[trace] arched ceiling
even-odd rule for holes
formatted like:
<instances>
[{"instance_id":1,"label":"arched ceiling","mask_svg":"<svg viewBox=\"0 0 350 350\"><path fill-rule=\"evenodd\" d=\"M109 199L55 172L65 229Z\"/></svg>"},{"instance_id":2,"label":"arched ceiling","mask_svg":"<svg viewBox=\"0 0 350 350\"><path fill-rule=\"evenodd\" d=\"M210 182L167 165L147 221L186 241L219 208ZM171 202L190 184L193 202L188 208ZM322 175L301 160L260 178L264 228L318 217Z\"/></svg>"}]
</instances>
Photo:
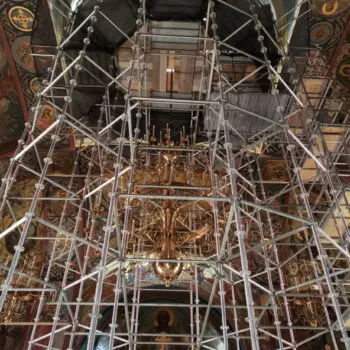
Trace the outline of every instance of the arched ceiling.
<instances>
[{"instance_id":1,"label":"arched ceiling","mask_svg":"<svg viewBox=\"0 0 350 350\"><path fill-rule=\"evenodd\" d=\"M1 173L6 167L7 159L14 148L21 133L28 114L28 109L40 85L40 81L44 76L47 68L51 63L53 49L55 45L57 34L62 24L58 19L58 13L55 7L51 5L51 14L46 0L9 0L0 2L1 21L0 26L0 140ZM311 48L319 48L328 55L334 74L345 89L350 89L349 73L350 43L349 4L347 0L334 0L330 1L312 0L313 7L303 18L299 19L295 27L294 35L291 40L293 46L297 46L300 33L304 28L305 23L309 23L309 35L308 40ZM272 1L276 17L293 9L290 1ZM43 109L38 128L45 129L52 118L53 111L49 109ZM71 149L73 145L69 142L61 147ZM52 27L52 17L55 25L56 35ZM150 6L154 6L154 4L159 2L150 2ZM302 6L307 6L305 2Z\"/></svg>"},{"instance_id":2,"label":"arched ceiling","mask_svg":"<svg viewBox=\"0 0 350 350\"><path fill-rule=\"evenodd\" d=\"M51 61L50 55L56 38L60 36L49 30L52 24L46 0L9 0L0 4L1 20L0 31L0 155L4 160L0 161L5 164L8 154L13 150L20 135L27 116L28 109L39 88L39 83ZM350 44L349 5L347 1L339 0L327 1L313 0L314 9L296 23L294 35L290 38L293 46L300 44L300 32L303 32L305 23L309 26L306 45L314 48L318 48L327 53L334 73L346 90L350 88L349 76ZM275 8L277 18L291 8L284 5L292 3L290 1L272 1ZM46 126L45 121L52 118L51 109L42 112L41 126L43 130ZM67 161L68 156L62 163L73 165ZM35 16L39 7L41 16ZM41 55L33 58L32 53ZM55 17L53 22L57 23Z\"/></svg>"},{"instance_id":3,"label":"arched ceiling","mask_svg":"<svg viewBox=\"0 0 350 350\"><path fill-rule=\"evenodd\" d=\"M0 108L2 127L0 131L0 153L3 157L13 150L20 135L27 117L27 111L40 85L40 80L44 75L51 61L50 55L56 42L56 37L60 37L59 28L63 23L57 20L58 13L51 4L51 9L56 27L56 36L53 31L51 18L46 0L11 0L1 2L0 7L1 20L0 31ZM294 34L291 38L292 46L305 45L305 38L302 34L305 24L309 23L309 34L306 38L311 47L318 48L326 52L331 62L332 69L339 80L346 88L350 88L349 75L350 27L348 22L349 12L349 4L347 0L334 0L330 1L312 0L313 9L297 22ZM294 21L292 14L297 15L300 7L296 6L297 1L277 1L271 0L263 3L273 3L275 16L280 17L287 13L287 15L277 23L282 35L285 35L285 27L291 29ZM154 0L149 6L156 6ZM305 2L300 1L302 6L306 6ZM50 114L51 110L47 110L45 114ZM32 53L41 55L33 57ZM35 15L40 12L40 16Z\"/></svg>"}]
</instances>

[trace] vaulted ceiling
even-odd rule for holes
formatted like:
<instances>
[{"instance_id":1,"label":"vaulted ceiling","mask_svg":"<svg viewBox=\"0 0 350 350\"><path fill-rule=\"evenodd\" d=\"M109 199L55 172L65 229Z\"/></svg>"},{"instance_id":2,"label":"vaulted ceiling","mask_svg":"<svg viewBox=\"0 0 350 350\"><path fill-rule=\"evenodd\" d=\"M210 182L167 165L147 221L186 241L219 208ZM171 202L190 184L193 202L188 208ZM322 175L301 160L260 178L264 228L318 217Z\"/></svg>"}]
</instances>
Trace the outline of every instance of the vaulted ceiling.
<instances>
[{"instance_id":1,"label":"vaulted ceiling","mask_svg":"<svg viewBox=\"0 0 350 350\"><path fill-rule=\"evenodd\" d=\"M6 170L11 154L14 150L28 118L28 112L42 81L44 80L56 49L56 42L62 39L65 23L62 13L66 10L61 1L31 0L8 0L0 4L1 23L0 28L0 178ZM317 50L325 54L334 76L337 78L342 96L349 96L350 88L350 43L349 2L345 0L328 1L312 0L310 8L307 0L303 2L301 11L306 14L294 22L292 17L300 14L289 10L295 6L295 1L285 1L272 0L272 14L267 13L267 24L272 16L279 19L276 36L293 55L297 56L302 52L309 49L309 59L318 60ZM179 30L179 36L187 36L186 51L189 57L161 57L165 44L174 48L178 43L153 40L152 47L160 51L150 60L148 89L152 92L154 97L163 97L172 94L189 97L199 91L200 58L196 58L198 49L190 37L198 35L200 29L198 23L203 20L204 1L198 0L192 2L184 16L182 9L188 1L174 1L169 10L169 3L161 0L153 0L148 3L153 17L152 29L155 33L167 35L170 21L187 20ZM122 39L124 35L107 37L101 41L97 33L90 53L103 66L117 75L130 59L130 45ZM86 88L76 92L74 98L77 103L73 106L75 115L79 115L87 123L94 123L97 110L92 106L98 102L99 95L90 77L84 76ZM104 1L102 5L109 9L110 17L115 16L116 23L122 23L129 36L133 33L137 7L134 1ZM238 59L232 55L228 46L222 70L235 82L256 68L254 60ZM55 173L66 173L73 168L73 152L83 141L75 139L62 140L56 156L58 161ZM273 120L276 107L271 100L258 94L252 97L243 93L240 102L259 114L268 114ZM328 81L322 78L323 65L319 65L318 71L309 71L304 83L308 92L319 94L327 88ZM218 23L221 37L225 37L245 22L238 19L234 21L218 8ZM250 124L245 123L245 118L237 116L232 121L232 125L248 133L265 127L264 121L256 120ZM229 45L243 48L255 56L261 55L256 48L251 46L249 39L250 32L248 30ZM40 114L37 127L42 131L52 124L55 118L52 106L47 105ZM265 181L283 180L283 175L269 171L270 162L263 173ZM31 190L33 183L30 179L23 179L22 188L17 191L19 195ZM78 9L81 21L89 11L91 3L87 0ZM5 261L11 252L9 248L1 246L0 261ZM260 92L265 90L263 77L258 86L249 87L249 91ZM77 39L77 46L73 45L66 50L74 58L80 48ZM181 120L181 126L185 123L180 110L173 110L172 118ZM208 297L209 286L204 283L201 287L203 296ZM37 259L39 267L45 259L45 252L41 255ZM327 121L332 119L333 114L326 114L319 116ZM305 177L313 176L316 170L311 167ZM150 315L144 315L145 323L150 323ZM271 158L279 151L271 150L270 154ZM277 63L280 57L276 51L274 55ZM169 118L165 117L161 122L168 122ZM168 299L176 298L169 293ZM176 77L170 70L177 71ZM245 7L245 0L239 2ZM304 66L308 62L300 62ZM110 60L112 54L115 60ZM180 40L183 48L184 41ZM54 207L49 209L55 211Z\"/></svg>"},{"instance_id":2,"label":"vaulted ceiling","mask_svg":"<svg viewBox=\"0 0 350 350\"><path fill-rule=\"evenodd\" d=\"M65 8L57 1L53 1L49 6L46 0L8 0L0 4L1 23L0 28L0 106L2 127L0 131L0 156L6 158L14 148L28 117L28 110L52 61L57 39L59 40L63 30L63 23L60 14ZM331 1L313 0L312 5L306 14L294 24L293 17L299 14L290 10L295 6L294 1L272 1L273 7L273 16L280 19L278 23L280 38L285 41L285 45L302 50L302 46L309 46L320 50L327 55L333 72L346 91L350 88L349 75L350 26L349 22L348 1L344 0ZM154 18L163 20L169 17L169 9L160 1L151 1L150 6L154 8ZM243 23L238 19L234 22L226 19L224 13L220 14L219 30L223 36L232 29L232 23L237 26ZM186 16L192 19L203 15L203 4L201 0L193 3ZM185 77L177 76L179 82L175 81L179 91L195 91L195 86L184 86ZM176 2L171 9L172 13L171 18L175 19L181 17L182 2ZM42 124L43 129L52 119L52 108L48 107L43 113ZM114 38L110 43L105 43L104 50L110 54L111 45L122 45L122 36L118 39ZM132 21L135 9L131 8L118 11ZM319 89L323 87L322 82L309 81L310 89ZM87 0L80 11L82 17L89 7ZM237 47L245 42L249 45L249 39L241 37L237 43ZM174 64L195 65L193 59L185 62L179 62ZM156 86L160 83L151 79L150 83ZM116 56L122 59L122 49ZM133 25L129 26L129 31L133 31ZM106 0L103 6L110 6ZM194 66L194 80L197 73ZM230 69L230 59L226 69ZM306 0L302 6L308 6ZM80 113L87 113L85 109ZM79 99L85 99L84 95Z\"/></svg>"}]
</instances>

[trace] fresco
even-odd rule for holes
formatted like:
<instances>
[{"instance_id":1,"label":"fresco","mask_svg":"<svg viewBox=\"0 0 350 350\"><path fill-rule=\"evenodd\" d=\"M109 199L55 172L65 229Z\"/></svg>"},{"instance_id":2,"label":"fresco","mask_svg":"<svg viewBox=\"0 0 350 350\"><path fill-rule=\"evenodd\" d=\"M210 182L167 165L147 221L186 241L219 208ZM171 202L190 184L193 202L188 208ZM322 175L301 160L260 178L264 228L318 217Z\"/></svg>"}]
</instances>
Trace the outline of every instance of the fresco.
<instances>
[{"instance_id":1,"label":"fresco","mask_svg":"<svg viewBox=\"0 0 350 350\"><path fill-rule=\"evenodd\" d=\"M17 143L17 139L21 136L28 113L28 109L40 88L40 81L46 73L48 67L51 63L51 58L43 56L34 58L33 53L46 54L49 49L44 46L32 45L33 32L35 32L39 26L42 30L38 34L40 37L44 27L45 33L44 38L51 34L50 27L51 19L49 15L45 16L41 16L40 20L36 20L35 15L40 5L40 12L46 9L47 5L45 1L41 0L9 0L7 1L0 1L0 14L1 18L0 27L0 136L0 158L9 155L14 149ZM42 117L39 120L39 129L43 130L52 123L53 113L49 108L44 108Z\"/></svg>"},{"instance_id":2,"label":"fresco","mask_svg":"<svg viewBox=\"0 0 350 350\"><path fill-rule=\"evenodd\" d=\"M1 108L0 117L1 130L0 133L0 144L4 144L10 141L19 139L23 130L24 126L23 115L22 108L17 102L0 95L0 110Z\"/></svg>"},{"instance_id":3,"label":"fresco","mask_svg":"<svg viewBox=\"0 0 350 350\"><path fill-rule=\"evenodd\" d=\"M18 139L22 132L24 125L24 120L22 108L20 104L18 91L16 89L13 82L13 73L11 72L9 62L7 58L4 46L0 42L0 126L1 124L0 133L0 148L1 150L1 145Z\"/></svg>"},{"instance_id":4,"label":"fresco","mask_svg":"<svg viewBox=\"0 0 350 350\"><path fill-rule=\"evenodd\" d=\"M327 58L327 62L325 75L328 75L328 68L335 77L345 92L350 89L350 29L349 18L350 2L347 0L313 0L312 3L314 10L309 20L310 28L310 46L319 49ZM316 74L318 72L311 72Z\"/></svg>"},{"instance_id":5,"label":"fresco","mask_svg":"<svg viewBox=\"0 0 350 350\"><path fill-rule=\"evenodd\" d=\"M312 4L319 14L319 15L324 16L335 16L347 10L350 6L350 4L348 0L312 0Z\"/></svg>"},{"instance_id":6,"label":"fresco","mask_svg":"<svg viewBox=\"0 0 350 350\"><path fill-rule=\"evenodd\" d=\"M55 115L54 108L51 106L47 104L43 106L42 111L39 117L37 122L37 126L38 130L43 131L49 127L54 121L55 119Z\"/></svg>"},{"instance_id":7,"label":"fresco","mask_svg":"<svg viewBox=\"0 0 350 350\"><path fill-rule=\"evenodd\" d=\"M327 51L328 57L332 57L343 34L346 28L348 17L347 13L342 13L338 16L329 18L327 17L320 17L316 11L313 16L310 20L310 43L311 47L319 48Z\"/></svg>"},{"instance_id":8,"label":"fresco","mask_svg":"<svg viewBox=\"0 0 350 350\"><path fill-rule=\"evenodd\" d=\"M24 78L31 80L37 75L35 69L31 46L31 36L35 23L35 18L36 0L32 1L25 1L11 0L0 3L1 25L0 29L2 33L1 38L4 47L8 47L7 59L12 61L10 63L13 67L14 80L17 81L18 89L19 94L23 96L25 104L22 108L28 108L32 101L34 95L30 88L29 82L22 83ZM25 110L23 114L27 114Z\"/></svg>"},{"instance_id":9,"label":"fresco","mask_svg":"<svg viewBox=\"0 0 350 350\"><path fill-rule=\"evenodd\" d=\"M28 32L32 31L32 29L34 21L34 13L27 8L22 6L14 6L9 10L8 15L10 21L13 26L17 29L21 31Z\"/></svg>"},{"instance_id":10,"label":"fresco","mask_svg":"<svg viewBox=\"0 0 350 350\"><path fill-rule=\"evenodd\" d=\"M27 110L40 87L40 81L51 60L37 56L33 57L32 53L53 53L54 43L54 35L51 28L49 11L44 0L9 0L0 2L0 14L2 19L0 29L3 34L0 38L0 85L0 121L5 127L0 135L0 145L7 144L6 151L14 147L16 139L20 136L27 114ZM349 86L349 46L345 46L340 52L338 43L342 41L348 19L348 11L350 4L348 0L310 0L314 10L310 18L310 45L325 50L330 58L337 52L336 66L334 72L344 86ZM38 126L42 131L52 122L53 112L45 109L43 117ZM287 1L283 2L273 1L277 12L283 11L290 7L293 7L294 1ZM35 13L39 12L42 15L35 19ZM42 44L49 44L50 48L45 48ZM73 146L68 141L66 146ZM4 47L7 48L7 59ZM38 31L37 36L33 35ZM2 43L5 39L7 43ZM10 65L12 70L10 75ZM36 43L33 47L32 42Z\"/></svg>"},{"instance_id":11,"label":"fresco","mask_svg":"<svg viewBox=\"0 0 350 350\"><path fill-rule=\"evenodd\" d=\"M30 44L30 36L21 36L17 38L16 38L12 44L11 50L12 56L16 64L25 70L29 72L34 74L36 73L33 56L30 54L32 54Z\"/></svg>"},{"instance_id":12,"label":"fresco","mask_svg":"<svg viewBox=\"0 0 350 350\"><path fill-rule=\"evenodd\" d=\"M348 32L346 38L345 42L341 47L339 52L339 56L336 59L336 64L335 73L337 78L342 85L349 91L350 91L350 32Z\"/></svg>"}]
</instances>

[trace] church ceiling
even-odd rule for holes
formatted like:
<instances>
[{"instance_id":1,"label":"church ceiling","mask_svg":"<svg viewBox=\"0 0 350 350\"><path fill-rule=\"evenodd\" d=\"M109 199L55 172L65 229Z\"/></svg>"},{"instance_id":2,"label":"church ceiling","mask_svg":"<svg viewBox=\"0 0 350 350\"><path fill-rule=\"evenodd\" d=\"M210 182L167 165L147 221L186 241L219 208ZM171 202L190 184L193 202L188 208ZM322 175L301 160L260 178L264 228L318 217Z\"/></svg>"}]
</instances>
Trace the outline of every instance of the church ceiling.
<instances>
[{"instance_id":1,"label":"church ceiling","mask_svg":"<svg viewBox=\"0 0 350 350\"><path fill-rule=\"evenodd\" d=\"M313 2L315 10L312 14L310 20L310 43L311 47L316 49L319 48L326 53L330 62L332 73L336 75L339 81L345 89L350 89L349 71L350 49L350 34L349 11L350 5L347 0L340 0L326 1L314 0Z\"/></svg>"},{"instance_id":2,"label":"church ceiling","mask_svg":"<svg viewBox=\"0 0 350 350\"><path fill-rule=\"evenodd\" d=\"M0 30L0 155L3 159L0 163L0 177L4 174L8 162L7 158L16 145L16 141L21 135L24 123L27 119L28 109L40 87L40 81L43 77L50 60L45 55L50 54L50 49L43 45L48 42L52 46L55 40L53 32L46 29L51 27L51 21L45 0L32 0L28 1L10 0L0 4L1 21ZM350 45L349 5L348 1L336 0L328 2L313 0L314 10L307 14L310 28L309 39L311 48L320 48L330 58L331 68L343 87L349 89ZM39 130L43 131L54 121L54 109L48 104L41 112L37 126ZM64 150L55 154L56 159L61 159L62 169L57 172L66 172L72 162L72 155ZM74 145L74 140L62 140L62 149L72 149ZM276 168L271 162L276 162L280 160L267 160L264 164L265 169ZM276 12L286 11L287 7L276 9ZM267 170L266 173L270 180L275 180ZM315 82L311 79L305 83L311 85ZM32 56L38 53L45 56ZM40 16L35 17L38 12Z\"/></svg>"},{"instance_id":3,"label":"church ceiling","mask_svg":"<svg viewBox=\"0 0 350 350\"><path fill-rule=\"evenodd\" d=\"M17 140L20 136L26 120L28 108L40 86L40 80L44 75L50 59L44 56L33 56L32 53L41 55L50 54L50 48L44 47L44 43L52 45L55 40L53 32L47 29L51 27L51 20L45 0L10 0L0 4L1 23L0 28L0 110L2 127L0 133L1 155L5 155L14 149ZM312 0L314 9L307 14L309 25L309 43L311 48L320 49L327 54L330 61L332 72L346 89L350 88L349 75L350 49L349 3L345 0L334 0L330 1ZM40 124L43 128L47 127L54 118L52 108L48 107L42 112L43 116ZM290 5L273 2L277 16L289 9ZM40 16L35 17L38 12Z\"/></svg>"},{"instance_id":4,"label":"church ceiling","mask_svg":"<svg viewBox=\"0 0 350 350\"><path fill-rule=\"evenodd\" d=\"M46 7L45 0L31 1L11 0L0 4L1 21L0 28L0 164L0 179L7 168L10 151L14 149L17 140L20 136L28 114L28 110L40 87L40 82L43 78L46 70L48 59L45 55L50 55L50 48L44 47L45 43L52 45L53 32L45 31L45 26L52 21L49 16L35 16L38 11L38 4ZM309 27L309 45L315 49L319 49L328 56L332 72L338 79L344 91L350 88L350 45L349 4L347 0L318 1L313 0L314 10L306 14ZM270 152L266 152L267 156L262 160L262 179L267 182L271 182L271 186L276 189L275 182L282 183L288 178L286 171L286 164L281 162L278 148ZM62 141L59 152L53 155L54 165L47 175L62 175L71 173L74 165L73 153L74 141L67 138ZM37 243L32 247L25 247L28 251L27 259L21 262L24 267L27 260L35 261L43 260L52 250L51 244ZM40 113L37 128L42 131L52 124L54 117L54 108L47 104ZM19 180L19 184L16 188L16 197L26 197L26 191L32 191L34 187L34 176ZM48 218L58 226L61 206L56 204L52 204L45 207L38 206L38 210L45 210ZM13 253L7 248L6 242L0 242L0 263L5 263ZM274 220L272 224L276 227L276 231L283 232L290 223L284 219L282 221ZM22 217L27 210L27 203L18 199L16 210ZM68 239L62 231L60 240L60 253L66 253ZM259 255L252 256L252 264L263 266L264 261ZM73 205L69 213L71 224L68 231L73 231L75 209ZM305 80L306 88L314 88L312 76L315 72L310 72L310 79ZM63 269L58 269L52 273L58 281L62 280ZM251 239L253 243L258 236L258 228L253 226L251 230L253 234ZM278 209L284 205L285 197L273 203ZM53 195L59 197L59 189L54 193L51 187L44 195L49 196L51 190ZM135 278L135 271L130 267L130 279L132 283ZM204 283L210 283L212 276L203 276ZM320 92L324 91L325 83L321 78ZM91 249L92 253L99 259L99 251ZM47 154L43 151L39 156L39 161ZM68 180L64 180L63 185L68 187ZM68 277L69 282L73 281L74 275ZM32 56L33 52L43 56ZM34 275L39 275L41 271L35 271ZM34 269L34 266L28 266L27 269ZM45 149L44 141L40 146ZM37 260L32 259L32 255L36 256ZM32 229L40 231L37 226ZM82 151L82 158L86 154ZM267 283L264 279L260 283ZM12 222L9 216L7 221ZM37 35L32 34L37 30ZM82 168L85 162L81 162ZM209 289L204 285L203 289ZM29 192L28 197L33 194ZM38 165L36 170L40 170ZM7 245L11 246L12 242Z\"/></svg>"},{"instance_id":5,"label":"church ceiling","mask_svg":"<svg viewBox=\"0 0 350 350\"><path fill-rule=\"evenodd\" d=\"M35 52L44 54L48 51L44 47L34 48L32 45L33 34L38 26L42 21L35 18L38 6L43 6L44 2L40 0L24 1L13 0L0 2L0 13L1 17L0 30L0 119L1 123L0 136L0 155L5 155L14 149L17 139L19 139L28 115L28 110L40 86L40 79L44 72L44 69L47 62L47 57L39 58L35 61L33 54ZM46 24L50 24L50 17L45 17Z\"/></svg>"}]
</instances>

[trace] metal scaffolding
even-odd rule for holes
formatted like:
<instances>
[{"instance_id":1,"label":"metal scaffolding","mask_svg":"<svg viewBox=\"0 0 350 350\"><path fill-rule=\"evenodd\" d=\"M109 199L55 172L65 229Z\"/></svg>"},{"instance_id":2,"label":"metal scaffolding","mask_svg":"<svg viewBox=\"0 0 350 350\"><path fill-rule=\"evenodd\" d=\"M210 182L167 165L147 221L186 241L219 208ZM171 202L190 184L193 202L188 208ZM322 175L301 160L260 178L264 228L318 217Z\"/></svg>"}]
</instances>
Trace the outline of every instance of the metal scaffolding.
<instances>
[{"instance_id":1,"label":"metal scaffolding","mask_svg":"<svg viewBox=\"0 0 350 350\"><path fill-rule=\"evenodd\" d=\"M252 2L248 13L222 0L217 1L235 16L244 16L247 22L226 38L219 38L214 1L209 1L205 24L196 36L185 39L197 46L196 59L200 66L199 91L190 99L178 95L162 97L152 94L149 88L149 58L157 53L152 48L152 40L159 38L172 40L184 38L174 35L155 34L146 13L145 1L140 2L136 32L130 37L97 6L79 25L73 13L68 14L67 32L54 57L52 67L31 110L31 115L1 185L0 217L10 217L10 223L0 234L1 239L16 233L18 238L12 258L0 267L2 271L0 310L8 316L12 301L24 293L32 295L34 308L25 320L2 320L3 325L31 325L28 349L76 349L83 340L86 349L93 349L98 339L106 338L110 349L164 344L193 349L216 349L218 345L225 349L240 349L241 344L255 350L266 344L275 349L298 349L317 338L329 333L334 349L350 349L350 342L347 334L350 278L348 176L343 165L349 139L347 104L342 97L330 96L329 91L337 84L326 69L322 78L328 86L313 97L308 90L308 68L310 73L310 60L301 72L298 59L320 60L322 56L299 56L288 53L272 37L259 19L258 8ZM128 66L117 72L109 71L92 58L88 50L94 30L99 23L109 23L110 29L124 36L132 54ZM156 242L144 234L153 225L150 213L165 205L185 213L179 219L185 232L179 249L172 255L154 254L152 247ZM154 307L186 309L190 315L189 333L184 334L149 334L140 332L139 314L144 309ZM99 87L101 98L97 105L100 111L97 123L92 126L74 116L74 93L83 83L82 74L87 74ZM167 129L160 138L152 132L153 111L170 111L173 107L188 113L191 127L182 133L183 142L173 144ZM270 84L267 92L278 118L256 112L238 99L248 86L257 82L266 76ZM254 63L255 68L233 81L225 74L221 52L225 48ZM145 300L144 293L167 293L168 289L157 288L165 281L152 271L163 271L167 268L177 273L171 280L171 293L187 293L187 302L152 302ZM175 159L189 175L184 183L167 182L155 183L145 174L162 163L169 159L169 172L176 172L171 159ZM252 22L262 55L258 57L226 43L227 39L237 35ZM56 173L51 170L56 165L55 153L62 148L62 139L74 142L74 160L70 173ZM32 273L23 257L32 242L41 246L48 257L40 273ZM272 149L283 165L283 178L266 178L262 162ZM264 128L250 134L242 132L233 121L239 115L266 123ZM37 127L43 107L49 105L54 109L56 120L42 132ZM15 191L22 178L35 178L35 188L26 195ZM65 48L84 33L80 49L74 54ZM280 57L277 63L269 58L268 45L277 46ZM209 322L220 314L217 334L208 333ZM329 99L334 99L337 110L327 110ZM111 310L106 326L102 321L106 309ZM330 141L326 134L331 130L338 138ZM186 232L194 232L199 238L186 238ZM320 122L320 111L331 117ZM59 215L48 215L54 205ZM24 212L17 211L18 202L26 208ZM201 276L210 282L204 288ZM41 233L33 236L33 227ZM203 173L200 181L197 168Z\"/></svg>"}]
</instances>

